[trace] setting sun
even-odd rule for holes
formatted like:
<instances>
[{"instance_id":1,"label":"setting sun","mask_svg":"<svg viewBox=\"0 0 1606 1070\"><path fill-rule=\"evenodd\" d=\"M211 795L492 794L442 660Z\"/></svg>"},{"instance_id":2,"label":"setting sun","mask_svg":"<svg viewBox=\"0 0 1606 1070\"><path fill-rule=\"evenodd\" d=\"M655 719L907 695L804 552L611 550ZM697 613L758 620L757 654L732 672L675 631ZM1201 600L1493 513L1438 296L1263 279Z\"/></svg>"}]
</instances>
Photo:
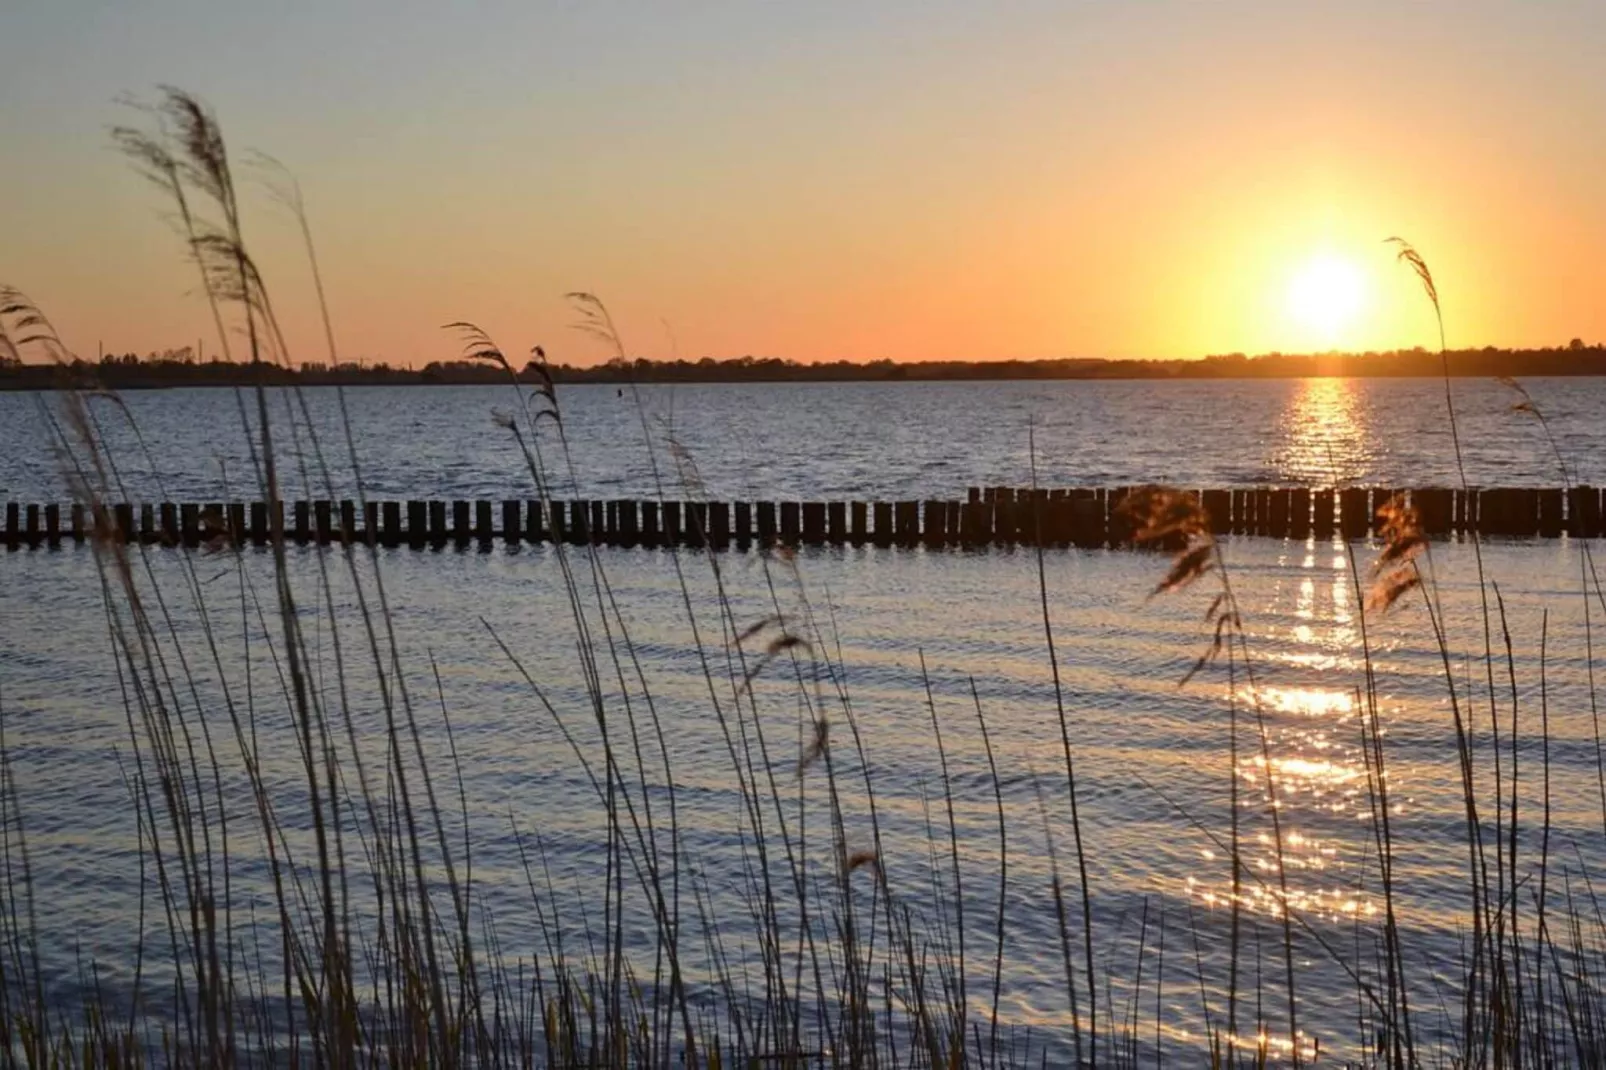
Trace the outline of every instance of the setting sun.
<instances>
[{"instance_id":1,"label":"setting sun","mask_svg":"<svg viewBox=\"0 0 1606 1070\"><path fill-rule=\"evenodd\" d=\"M1322 254L1313 257L1300 266L1290 279L1287 290L1287 310L1290 317L1300 328L1310 333L1323 344L1335 344L1356 325L1366 303L1366 280L1360 268L1352 261L1330 254Z\"/></svg>"}]
</instances>

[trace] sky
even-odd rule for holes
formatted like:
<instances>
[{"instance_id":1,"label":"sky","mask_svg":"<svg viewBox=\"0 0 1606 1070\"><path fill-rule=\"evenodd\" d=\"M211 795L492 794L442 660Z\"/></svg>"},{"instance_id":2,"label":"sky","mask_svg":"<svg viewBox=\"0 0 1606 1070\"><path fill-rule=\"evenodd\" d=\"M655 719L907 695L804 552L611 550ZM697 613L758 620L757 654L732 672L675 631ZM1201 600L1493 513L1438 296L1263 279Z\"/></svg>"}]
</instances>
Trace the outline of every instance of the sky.
<instances>
[{"instance_id":1,"label":"sky","mask_svg":"<svg viewBox=\"0 0 1606 1070\"><path fill-rule=\"evenodd\" d=\"M169 82L200 95L216 109L236 159L260 149L288 165L304 188L342 358L418 364L459 354L444 322L475 320L513 354L540 343L554 360L589 364L611 354L579 331L565 293L590 290L609 304L631 355L873 360L1200 356L1212 353L1395 348L1437 344L1431 309L1382 239L1403 234L1423 252L1438 279L1451 346L1535 346L1606 338L1606 5L1596 0L1436 3L1062 2L491 2L448 4L418 0L7 0L0 19L0 278L30 294L80 355L216 344L195 274L159 195L110 148L108 126L137 116L117 101ZM254 180L246 184L246 236L274 294L296 360L329 359L294 223Z\"/></svg>"}]
</instances>

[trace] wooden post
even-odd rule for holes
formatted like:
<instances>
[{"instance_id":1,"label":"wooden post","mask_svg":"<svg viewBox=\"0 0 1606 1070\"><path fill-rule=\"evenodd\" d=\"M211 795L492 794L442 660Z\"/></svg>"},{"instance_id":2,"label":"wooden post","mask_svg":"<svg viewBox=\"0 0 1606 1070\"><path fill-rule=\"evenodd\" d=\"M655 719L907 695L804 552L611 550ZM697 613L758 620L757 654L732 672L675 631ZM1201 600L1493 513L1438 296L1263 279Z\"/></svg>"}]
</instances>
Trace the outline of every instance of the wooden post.
<instances>
[{"instance_id":1,"label":"wooden post","mask_svg":"<svg viewBox=\"0 0 1606 1070\"><path fill-rule=\"evenodd\" d=\"M428 543L429 534L428 505L422 501L415 502L409 501L406 506L407 524L407 544L414 548L424 548Z\"/></svg>"},{"instance_id":2,"label":"wooden post","mask_svg":"<svg viewBox=\"0 0 1606 1070\"><path fill-rule=\"evenodd\" d=\"M357 540L357 527L355 503L348 499L340 501L339 508L339 530L340 540L343 545L351 545Z\"/></svg>"},{"instance_id":3,"label":"wooden post","mask_svg":"<svg viewBox=\"0 0 1606 1070\"><path fill-rule=\"evenodd\" d=\"M250 504L250 537L252 542L258 545L266 545L270 538L267 503L262 501L255 501ZM164 529L168 523L164 515Z\"/></svg>"},{"instance_id":4,"label":"wooden post","mask_svg":"<svg viewBox=\"0 0 1606 1070\"><path fill-rule=\"evenodd\" d=\"M1367 495L1365 488L1345 487L1338 490L1337 494L1340 512L1338 523L1340 531L1344 539L1349 540L1363 538L1369 527Z\"/></svg>"},{"instance_id":5,"label":"wooden post","mask_svg":"<svg viewBox=\"0 0 1606 1070\"><path fill-rule=\"evenodd\" d=\"M660 510L659 503L651 500L641 502L641 544L648 546L658 546L663 542L660 524Z\"/></svg>"},{"instance_id":6,"label":"wooden post","mask_svg":"<svg viewBox=\"0 0 1606 1070\"><path fill-rule=\"evenodd\" d=\"M871 538L869 523L869 509L867 503L862 501L852 501L850 505L850 537L853 544L859 546L867 544Z\"/></svg>"},{"instance_id":7,"label":"wooden post","mask_svg":"<svg viewBox=\"0 0 1606 1070\"><path fill-rule=\"evenodd\" d=\"M1109 546L1113 548L1132 545L1136 532L1135 520L1128 511L1127 503L1133 489L1129 487L1111 488L1106 496L1107 512L1107 524L1106 539Z\"/></svg>"},{"instance_id":8,"label":"wooden post","mask_svg":"<svg viewBox=\"0 0 1606 1070\"><path fill-rule=\"evenodd\" d=\"M227 504L227 527L230 540L235 547L244 546L247 537L246 514L246 506L244 502L234 501Z\"/></svg>"},{"instance_id":9,"label":"wooden post","mask_svg":"<svg viewBox=\"0 0 1606 1070\"><path fill-rule=\"evenodd\" d=\"M364 543L370 547L377 546L379 542L380 512L380 502L370 500L363 503L364 509L362 536Z\"/></svg>"},{"instance_id":10,"label":"wooden post","mask_svg":"<svg viewBox=\"0 0 1606 1070\"><path fill-rule=\"evenodd\" d=\"M967 502L972 504L982 502L982 488L973 486L967 489Z\"/></svg>"},{"instance_id":11,"label":"wooden post","mask_svg":"<svg viewBox=\"0 0 1606 1070\"><path fill-rule=\"evenodd\" d=\"M681 503L677 501L666 501L661 503L662 521L662 540L665 545L673 546L681 543L683 536L681 512Z\"/></svg>"},{"instance_id":12,"label":"wooden post","mask_svg":"<svg viewBox=\"0 0 1606 1070\"><path fill-rule=\"evenodd\" d=\"M450 535L447 518L447 502L440 500L429 500L426 505L425 539L428 545L436 549L443 548L449 539Z\"/></svg>"},{"instance_id":13,"label":"wooden post","mask_svg":"<svg viewBox=\"0 0 1606 1070\"><path fill-rule=\"evenodd\" d=\"M976 548L989 544L992 538L993 504L989 502L978 499L967 502L961 511L961 541L965 547Z\"/></svg>"},{"instance_id":14,"label":"wooden post","mask_svg":"<svg viewBox=\"0 0 1606 1070\"><path fill-rule=\"evenodd\" d=\"M380 545L393 548L401 544L403 536L401 517L401 502L393 500L387 500L379 504L380 522L378 533L378 541Z\"/></svg>"},{"instance_id":15,"label":"wooden post","mask_svg":"<svg viewBox=\"0 0 1606 1070\"><path fill-rule=\"evenodd\" d=\"M491 548L495 537L495 531L493 523L493 510L492 503L488 500L477 500L475 504L475 534L482 550Z\"/></svg>"},{"instance_id":16,"label":"wooden post","mask_svg":"<svg viewBox=\"0 0 1606 1070\"><path fill-rule=\"evenodd\" d=\"M899 544L906 547L912 547L918 544L921 532L920 513L920 505L918 501L901 501L895 504L895 534Z\"/></svg>"},{"instance_id":17,"label":"wooden post","mask_svg":"<svg viewBox=\"0 0 1606 1070\"><path fill-rule=\"evenodd\" d=\"M1588 486L1575 486L1570 489L1568 504L1568 529L1570 534L1579 538L1598 538L1603 534L1602 521L1601 494L1599 488Z\"/></svg>"},{"instance_id":18,"label":"wooden post","mask_svg":"<svg viewBox=\"0 0 1606 1070\"><path fill-rule=\"evenodd\" d=\"M326 500L318 500L313 503L315 523L316 542L320 545L327 545L333 538L332 526L331 503Z\"/></svg>"},{"instance_id":19,"label":"wooden post","mask_svg":"<svg viewBox=\"0 0 1606 1070\"><path fill-rule=\"evenodd\" d=\"M617 527L616 538L621 546L637 546L640 541L639 503L635 499L620 500L616 503L617 513Z\"/></svg>"},{"instance_id":20,"label":"wooden post","mask_svg":"<svg viewBox=\"0 0 1606 1070\"><path fill-rule=\"evenodd\" d=\"M159 541L159 536L156 526L154 509L150 503L142 503L140 507L139 521L140 525L140 541L146 545L155 544Z\"/></svg>"},{"instance_id":21,"label":"wooden post","mask_svg":"<svg viewBox=\"0 0 1606 1070\"><path fill-rule=\"evenodd\" d=\"M842 501L827 502L827 538L833 545L845 545L848 541L848 529L846 503Z\"/></svg>"},{"instance_id":22,"label":"wooden post","mask_svg":"<svg viewBox=\"0 0 1606 1070\"><path fill-rule=\"evenodd\" d=\"M1319 540L1330 540L1335 534L1335 491L1329 487L1316 490L1313 496L1314 513L1313 518L1313 534Z\"/></svg>"},{"instance_id":23,"label":"wooden post","mask_svg":"<svg viewBox=\"0 0 1606 1070\"><path fill-rule=\"evenodd\" d=\"M780 503L780 533L782 541L790 545L797 545L801 535L801 515L799 503L795 501L785 501Z\"/></svg>"},{"instance_id":24,"label":"wooden post","mask_svg":"<svg viewBox=\"0 0 1606 1070\"><path fill-rule=\"evenodd\" d=\"M1368 530L1370 534L1377 535L1381 530L1381 523L1378 517L1379 511L1395 496L1396 492L1393 488L1374 487L1371 491L1371 501L1368 519L1369 525Z\"/></svg>"},{"instance_id":25,"label":"wooden post","mask_svg":"<svg viewBox=\"0 0 1606 1070\"><path fill-rule=\"evenodd\" d=\"M734 504L734 536L738 544L743 547L747 546L751 541L753 529L752 524L752 504L743 500Z\"/></svg>"},{"instance_id":26,"label":"wooden post","mask_svg":"<svg viewBox=\"0 0 1606 1070\"><path fill-rule=\"evenodd\" d=\"M195 503L180 503L179 507L180 527L180 542L183 546L192 547L198 545L200 540L199 529L199 506Z\"/></svg>"},{"instance_id":27,"label":"wooden post","mask_svg":"<svg viewBox=\"0 0 1606 1070\"><path fill-rule=\"evenodd\" d=\"M1559 537L1564 530L1563 503L1563 491L1559 488L1550 488L1536 492L1538 530L1540 537L1551 538Z\"/></svg>"},{"instance_id":28,"label":"wooden post","mask_svg":"<svg viewBox=\"0 0 1606 1070\"><path fill-rule=\"evenodd\" d=\"M921 540L927 547L941 547L947 542L947 502L928 499L921 504L922 523Z\"/></svg>"},{"instance_id":29,"label":"wooden post","mask_svg":"<svg viewBox=\"0 0 1606 1070\"><path fill-rule=\"evenodd\" d=\"M707 547L708 525L708 514L706 502L688 502L683 504L683 515L685 519L685 530L688 544L697 548Z\"/></svg>"},{"instance_id":30,"label":"wooden post","mask_svg":"<svg viewBox=\"0 0 1606 1070\"><path fill-rule=\"evenodd\" d=\"M1231 491L1232 509L1232 516L1230 528L1232 534L1247 535L1253 532L1254 497L1252 491L1246 488L1236 488Z\"/></svg>"},{"instance_id":31,"label":"wooden post","mask_svg":"<svg viewBox=\"0 0 1606 1070\"><path fill-rule=\"evenodd\" d=\"M1209 518L1210 531L1214 534L1221 535L1231 533L1231 493L1226 490L1203 490L1201 499L1201 503Z\"/></svg>"},{"instance_id":32,"label":"wooden post","mask_svg":"<svg viewBox=\"0 0 1606 1070\"><path fill-rule=\"evenodd\" d=\"M26 517L25 538L29 548L38 547L41 536L40 527L40 509L36 503L31 503L26 506Z\"/></svg>"},{"instance_id":33,"label":"wooden post","mask_svg":"<svg viewBox=\"0 0 1606 1070\"><path fill-rule=\"evenodd\" d=\"M454 540L459 548L467 546L472 536L472 531L470 521L470 503L466 500L453 500L451 504L452 522L452 532Z\"/></svg>"},{"instance_id":34,"label":"wooden post","mask_svg":"<svg viewBox=\"0 0 1606 1070\"><path fill-rule=\"evenodd\" d=\"M605 501L589 501L587 537L591 544L598 545L604 543L607 530Z\"/></svg>"},{"instance_id":35,"label":"wooden post","mask_svg":"<svg viewBox=\"0 0 1606 1070\"><path fill-rule=\"evenodd\" d=\"M826 531L826 507L824 502L810 502L802 503L802 541L810 545L819 545L825 543Z\"/></svg>"},{"instance_id":36,"label":"wooden post","mask_svg":"<svg viewBox=\"0 0 1606 1070\"><path fill-rule=\"evenodd\" d=\"M113 505L114 525L114 538L124 543L132 543L136 537L133 509L130 503L123 502ZM14 514L10 521L10 527L13 532L17 531L18 526Z\"/></svg>"},{"instance_id":37,"label":"wooden post","mask_svg":"<svg viewBox=\"0 0 1606 1070\"><path fill-rule=\"evenodd\" d=\"M14 551L18 549L20 544L19 502L6 502L6 526L5 533L6 547L8 551Z\"/></svg>"},{"instance_id":38,"label":"wooden post","mask_svg":"<svg viewBox=\"0 0 1606 1070\"><path fill-rule=\"evenodd\" d=\"M777 511L775 502L758 502L757 507L757 533L762 544L768 545L774 542L778 534Z\"/></svg>"},{"instance_id":39,"label":"wooden post","mask_svg":"<svg viewBox=\"0 0 1606 1070\"><path fill-rule=\"evenodd\" d=\"M873 515L874 525L872 537L875 545L881 547L891 546L893 539L893 511L891 503L879 502L873 503Z\"/></svg>"},{"instance_id":40,"label":"wooden post","mask_svg":"<svg viewBox=\"0 0 1606 1070\"><path fill-rule=\"evenodd\" d=\"M1305 487L1295 487L1289 493L1289 501L1290 515L1289 534L1291 538L1302 541L1310 538L1311 528L1311 490Z\"/></svg>"},{"instance_id":41,"label":"wooden post","mask_svg":"<svg viewBox=\"0 0 1606 1070\"><path fill-rule=\"evenodd\" d=\"M731 539L730 503L723 501L707 502L707 541L711 548L724 549L729 546Z\"/></svg>"},{"instance_id":42,"label":"wooden post","mask_svg":"<svg viewBox=\"0 0 1606 1070\"><path fill-rule=\"evenodd\" d=\"M71 505L70 513L71 533L72 538L75 543L82 543L86 536L84 521L84 508L81 503L75 502Z\"/></svg>"},{"instance_id":43,"label":"wooden post","mask_svg":"<svg viewBox=\"0 0 1606 1070\"><path fill-rule=\"evenodd\" d=\"M1270 497L1270 520L1267 532L1270 536L1280 539L1287 538L1291 532L1292 499L1289 488L1269 488L1267 492Z\"/></svg>"},{"instance_id":44,"label":"wooden post","mask_svg":"<svg viewBox=\"0 0 1606 1070\"><path fill-rule=\"evenodd\" d=\"M1453 528L1452 515L1454 500L1452 492L1445 488L1418 488L1410 491L1411 504L1415 507L1423 532L1430 536L1444 536L1450 534Z\"/></svg>"},{"instance_id":45,"label":"wooden post","mask_svg":"<svg viewBox=\"0 0 1606 1070\"><path fill-rule=\"evenodd\" d=\"M994 504L993 541L1000 545L1012 544L1017 539L1018 525L1015 500L1012 489L1006 488L994 488Z\"/></svg>"},{"instance_id":46,"label":"wooden post","mask_svg":"<svg viewBox=\"0 0 1606 1070\"><path fill-rule=\"evenodd\" d=\"M1076 546L1082 548L1099 548L1104 546L1107 540L1113 541L1122 531L1120 518L1113 515L1107 518L1108 497L1103 491L1086 488L1074 488L1066 495L1070 508L1070 541Z\"/></svg>"},{"instance_id":47,"label":"wooden post","mask_svg":"<svg viewBox=\"0 0 1606 1070\"><path fill-rule=\"evenodd\" d=\"M524 534L527 540L533 543L538 543L544 541L548 538L548 530L544 520L542 502L538 499L531 499L526 502L526 508Z\"/></svg>"},{"instance_id":48,"label":"wooden post","mask_svg":"<svg viewBox=\"0 0 1606 1070\"><path fill-rule=\"evenodd\" d=\"M520 532L519 515L525 509L516 498L508 498L503 503L503 542L510 546L517 546L524 536Z\"/></svg>"}]
</instances>

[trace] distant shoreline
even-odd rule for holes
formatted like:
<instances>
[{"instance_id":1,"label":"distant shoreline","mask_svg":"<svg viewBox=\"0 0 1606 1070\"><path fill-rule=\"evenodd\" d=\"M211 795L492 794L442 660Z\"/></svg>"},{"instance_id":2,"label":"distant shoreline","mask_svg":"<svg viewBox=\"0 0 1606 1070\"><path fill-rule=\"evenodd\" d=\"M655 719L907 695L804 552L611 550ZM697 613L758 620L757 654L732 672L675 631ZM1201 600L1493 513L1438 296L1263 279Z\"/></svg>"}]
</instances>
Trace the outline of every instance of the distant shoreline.
<instances>
[{"instance_id":1,"label":"distant shoreline","mask_svg":"<svg viewBox=\"0 0 1606 1070\"><path fill-rule=\"evenodd\" d=\"M946 361L801 364L773 359L677 361L617 360L600 366L526 365L518 374L519 382L539 383L549 376L557 384L640 385L717 383L1135 381L1188 381L1329 378L1440 378L1446 368L1456 378L1606 377L1606 346L1575 342L1566 347L1521 350L1485 349L1452 351L1445 356L1419 349L1386 353L1246 356L1236 354L1192 360L1146 361L1132 360ZM506 384L508 374L498 366L472 361L435 362L418 369L354 364L304 366L298 369L217 361L198 363L168 355L142 360L129 355L92 362L0 365L0 390L50 390L75 387L133 390L191 387L381 385L406 386Z\"/></svg>"}]
</instances>

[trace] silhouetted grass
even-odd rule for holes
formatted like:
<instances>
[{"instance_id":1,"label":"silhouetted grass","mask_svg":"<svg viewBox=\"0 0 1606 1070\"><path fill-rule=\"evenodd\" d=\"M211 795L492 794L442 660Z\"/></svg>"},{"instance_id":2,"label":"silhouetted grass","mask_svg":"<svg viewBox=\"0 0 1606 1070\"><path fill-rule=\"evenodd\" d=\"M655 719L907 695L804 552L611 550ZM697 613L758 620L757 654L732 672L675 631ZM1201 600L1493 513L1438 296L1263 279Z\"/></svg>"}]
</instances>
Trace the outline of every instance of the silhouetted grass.
<instances>
[{"instance_id":1,"label":"silhouetted grass","mask_svg":"<svg viewBox=\"0 0 1606 1070\"><path fill-rule=\"evenodd\" d=\"M1048 794L1031 772L1051 872L1048 887L1025 887L981 689L970 680L970 711L945 715L919 662L941 780L939 817L925 799L926 858L900 858L883 832L872 742L863 734L833 620L821 619L800 561L784 547L757 556L767 613L743 619L719 554L670 550L685 634L734 789L741 867L718 889L690 852L671 733L610 571L617 558L584 540L552 542L575 657L565 665L533 664L519 637L483 620L486 640L562 740L600 819L600 881L578 890L554 878L543 828L508 815L537 946L513 946L484 898L447 689L435 664L421 693L397 632L380 551L352 539L292 562L276 516L266 562L271 588L226 537L204 557L120 539L111 505L129 496L104 420L134 421L113 393L70 392L46 412L75 494L94 517L93 557L128 740L119 757L138 836L139 913L130 921L131 973L109 988L86 962L73 997L52 994L41 954L25 795L16 786L0 684L0 1051L6 1065L627 1066L995 1067L1074 1059L1091 1066L1331 1064L1320 1039L1302 1032L1295 960L1306 956L1354 986L1360 1065L1391 1068L1598 1065L1606 1051L1606 923L1587 866L1552 860L1547 616L1539 650L1540 857L1522 856L1519 749L1534 733L1499 590L1479 567L1484 695L1459 675L1427 543L1408 500L1388 502L1369 597L1357 609L1364 676L1355 684L1374 878L1383 897L1383 924L1345 935L1304 912L1289 892L1280 797L1246 605L1240 604L1227 551L1192 494L1148 487L1123 503L1141 543L1174 551L1155 596L1207 585L1207 646L1179 684L1224 683L1229 816L1225 832L1176 807L1229 861L1225 985L1201 946L1209 924L1149 896L1114 921L1097 913L1077 770L1081 715L1062 678L1041 539L1034 561L1066 794ZM1413 891L1396 877L1388 750L1370 623L1419 597L1440 659L1464 803L1468 940L1453 977L1412 962L1397 916ZM265 369L292 356L243 233L231 159L217 122L197 99L171 88L114 139L170 201L230 359ZM468 358L505 377L510 405L488 433L508 435L543 508L580 483L559 393L537 346L526 374L483 329L455 322ZM334 489L333 467L348 466L362 494L359 452L341 393L340 442L324 443L299 390L271 394L261 380L236 395L256 495L277 501L288 456L303 486ZM1070 1037L1035 1037L1002 1014L1013 894L1052 901ZM0 352L68 357L43 314L11 289L0 294ZM691 456L651 427L638 396L642 442L660 502L702 493ZM339 360L305 204L281 172L278 187L304 241L331 364ZM961 802L989 805L998 833L980 881L955 815ZM986 755L981 799L965 799L949 768L950 743L963 735ZM621 356L627 351L606 306L592 294L574 294L581 328ZM1207 1035L1182 1051L1167 1051L1168 1007L1191 1001ZM1591 713L1595 714L1590 603L1606 606L1587 545L1582 576ZM1246 905L1258 894L1277 930L1279 979L1263 978L1262 927ZM1265 869L1245 861L1246 821L1269 824L1273 853ZM1401 247L1438 312L1438 292L1424 258ZM1075 864L1062 876L1054 829L1069 824ZM242 891L244 866L263 870L268 901ZM1265 781L1244 792L1243 761L1257 751ZM1606 829L1606 770L1595 716L1603 833ZM582 702L561 700L552 679L581 682ZM1349 545L1350 578L1359 591L1365 570ZM1472 722L1488 700L1486 745Z\"/></svg>"}]
</instances>

